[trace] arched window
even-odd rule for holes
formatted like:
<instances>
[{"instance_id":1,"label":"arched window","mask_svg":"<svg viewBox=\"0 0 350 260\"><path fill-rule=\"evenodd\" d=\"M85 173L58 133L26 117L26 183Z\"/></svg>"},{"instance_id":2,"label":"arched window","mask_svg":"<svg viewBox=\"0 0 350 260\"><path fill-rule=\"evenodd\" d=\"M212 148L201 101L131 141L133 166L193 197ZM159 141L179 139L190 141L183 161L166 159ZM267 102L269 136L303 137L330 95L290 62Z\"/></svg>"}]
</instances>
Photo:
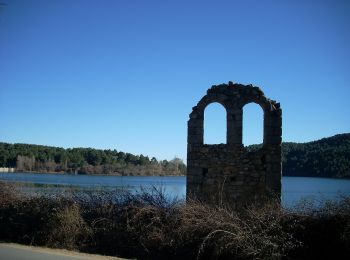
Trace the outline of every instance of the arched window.
<instances>
[{"instance_id":1,"label":"arched window","mask_svg":"<svg viewBox=\"0 0 350 260\"><path fill-rule=\"evenodd\" d=\"M204 144L222 144L220 143L226 144L227 118L226 113L227 115L226 110L221 104L217 103L211 103L205 108L204 119Z\"/></svg>"},{"instance_id":2,"label":"arched window","mask_svg":"<svg viewBox=\"0 0 350 260\"><path fill-rule=\"evenodd\" d=\"M263 110L260 105L259 105L255 103L248 103L250 104L246 104L243 108L243 130L242 128L243 142L244 146L248 146L254 144L262 144L263 142L264 130L264 114Z\"/></svg>"}]
</instances>

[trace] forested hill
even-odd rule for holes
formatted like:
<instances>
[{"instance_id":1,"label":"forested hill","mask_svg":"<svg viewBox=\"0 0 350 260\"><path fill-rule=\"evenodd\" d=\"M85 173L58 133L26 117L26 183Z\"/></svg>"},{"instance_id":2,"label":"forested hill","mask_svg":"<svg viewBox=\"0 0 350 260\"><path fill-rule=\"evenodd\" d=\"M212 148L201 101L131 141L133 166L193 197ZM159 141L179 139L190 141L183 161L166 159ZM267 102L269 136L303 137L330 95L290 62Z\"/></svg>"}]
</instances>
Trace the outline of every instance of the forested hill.
<instances>
[{"instance_id":1,"label":"forested hill","mask_svg":"<svg viewBox=\"0 0 350 260\"><path fill-rule=\"evenodd\" d=\"M165 160L159 161L155 158L149 158L148 156L136 155L115 150L101 150L89 148L79 148L67 149L55 147L27 144L18 144L0 143L0 167L13 167L20 171L51 172L65 172L87 174L104 174L127 175L184 175L186 171L186 167L182 160L175 158L169 161Z\"/></svg>"},{"instance_id":2,"label":"forested hill","mask_svg":"<svg viewBox=\"0 0 350 260\"><path fill-rule=\"evenodd\" d=\"M350 178L350 133L346 134L341 134L311 142L305 143L295 143L287 142L282 144L283 168L283 176L298 176L321 177L344 178Z\"/></svg>"}]
</instances>

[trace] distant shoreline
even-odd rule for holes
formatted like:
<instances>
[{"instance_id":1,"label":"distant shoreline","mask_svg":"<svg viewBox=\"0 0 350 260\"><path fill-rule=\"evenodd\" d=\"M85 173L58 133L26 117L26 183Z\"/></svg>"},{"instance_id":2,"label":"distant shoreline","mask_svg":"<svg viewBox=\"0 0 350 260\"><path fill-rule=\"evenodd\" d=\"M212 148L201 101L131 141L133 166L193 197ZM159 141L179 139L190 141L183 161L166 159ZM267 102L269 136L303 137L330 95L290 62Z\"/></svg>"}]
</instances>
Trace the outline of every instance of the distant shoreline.
<instances>
[{"instance_id":1,"label":"distant shoreline","mask_svg":"<svg viewBox=\"0 0 350 260\"><path fill-rule=\"evenodd\" d=\"M68 175L72 175L85 176L83 175L90 176L109 176L130 177L186 177L186 175L130 175L110 174L99 174L81 173L73 174L75 173L63 172L49 172L29 171L19 171L15 170L14 172L0 172L0 174L3 173L11 173L16 174L20 173L29 174L38 174L43 175L47 174ZM297 175L287 174L283 175L282 173L282 178L285 177L307 178L312 178L333 179L345 179L349 181L350 177L331 177L323 176Z\"/></svg>"},{"instance_id":2,"label":"distant shoreline","mask_svg":"<svg viewBox=\"0 0 350 260\"><path fill-rule=\"evenodd\" d=\"M80 175L97 176L111 176L130 177L186 177L186 175L131 175L113 174L115 173L109 174L99 174L81 173L71 173L62 171L58 172L50 171L51 172L29 171L20 171L16 170L12 172L0 172L1 173L12 173L16 174L18 173L22 173L27 174L25 173L36 174L56 174L75 175Z\"/></svg>"},{"instance_id":3,"label":"distant shoreline","mask_svg":"<svg viewBox=\"0 0 350 260\"><path fill-rule=\"evenodd\" d=\"M129 176L185 176L187 167L185 163L182 159L176 157L170 161L164 160L159 160L142 155L135 155L115 150L104 150L89 148L76 148L66 149L58 147L54 147L26 144L12 144L0 142L0 166L4 168L11 167L20 172L55 173L90 175ZM350 179L350 133L344 133L311 142L303 143L282 142L282 176L307 177L317 177L343 179ZM249 153L257 151L263 148L263 144L247 146L247 154L244 156L249 156Z\"/></svg>"}]
</instances>

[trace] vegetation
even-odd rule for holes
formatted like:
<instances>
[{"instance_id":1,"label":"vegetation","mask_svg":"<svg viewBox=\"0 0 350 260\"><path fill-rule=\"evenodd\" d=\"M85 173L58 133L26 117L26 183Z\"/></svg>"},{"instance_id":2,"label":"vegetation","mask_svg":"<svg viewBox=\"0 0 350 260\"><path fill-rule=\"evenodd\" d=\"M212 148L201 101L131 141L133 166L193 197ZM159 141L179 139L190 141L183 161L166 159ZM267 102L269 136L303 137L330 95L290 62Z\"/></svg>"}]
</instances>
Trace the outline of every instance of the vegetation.
<instances>
[{"instance_id":1,"label":"vegetation","mask_svg":"<svg viewBox=\"0 0 350 260\"><path fill-rule=\"evenodd\" d=\"M170 161L165 160L159 161L154 157L150 159L148 156L139 155L135 155L114 150L101 150L89 148L79 148L67 149L55 147L26 144L16 144L0 143L0 167L13 167L20 171L51 172L64 172L90 174L104 174L127 175L185 175L186 167L180 158L175 158Z\"/></svg>"},{"instance_id":2,"label":"vegetation","mask_svg":"<svg viewBox=\"0 0 350 260\"><path fill-rule=\"evenodd\" d=\"M350 178L350 134L340 134L332 137L326 138L311 142L305 143L297 143L287 142L282 144L282 165L283 169L282 171L284 176L326 177L337 178ZM261 148L261 145L253 145L248 147L248 149L253 150Z\"/></svg>"},{"instance_id":3,"label":"vegetation","mask_svg":"<svg viewBox=\"0 0 350 260\"><path fill-rule=\"evenodd\" d=\"M141 155L135 155L114 150L101 150L89 148L80 148L66 149L46 146L23 144L16 144L0 143L0 167L14 167L21 171L54 172L63 172L97 174L136 175L184 175L186 172L186 166L180 159L176 158L170 161L164 160L159 162L155 157L151 158ZM350 134L340 134L335 136L308 143L297 143L287 142L282 144L283 176L291 176L327 177L338 178L350 178ZM255 150L261 148L261 145L248 146L248 150Z\"/></svg>"},{"instance_id":4,"label":"vegetation","mask_svg":"<svg viewBox=\"0 0 350 260\"><path fill-rule=\"evenodd\" d=\"M282 149L283 161L283 174L286 176L298 176L323 177L350 178L350 134L341 134L331 137L322 139L317 141L299 144L295 143L283 143Z\"/></svg>"},{"instance_id":5,"label":"vegetation","mask_svg":"<svg viewBox=\"0 0 350 260\"><path fill-rule=\"evenodd\" d=\"M314 259L350 259L350 198L344 198L338 202L327 202L320 208L309 208L307 203L296 209L282 209L274 201L262 207L248 206L238 212L224 205L212 206L194 201L184 202L167 199L162 191L154 189L135 194L112 192L83 192L76 194L66 194L62 197L52 196L21 196L15 187L0 182L0 240L4 241L35 245L79 250L86 252L141 259Z\"/></svg>"}]
</instances>

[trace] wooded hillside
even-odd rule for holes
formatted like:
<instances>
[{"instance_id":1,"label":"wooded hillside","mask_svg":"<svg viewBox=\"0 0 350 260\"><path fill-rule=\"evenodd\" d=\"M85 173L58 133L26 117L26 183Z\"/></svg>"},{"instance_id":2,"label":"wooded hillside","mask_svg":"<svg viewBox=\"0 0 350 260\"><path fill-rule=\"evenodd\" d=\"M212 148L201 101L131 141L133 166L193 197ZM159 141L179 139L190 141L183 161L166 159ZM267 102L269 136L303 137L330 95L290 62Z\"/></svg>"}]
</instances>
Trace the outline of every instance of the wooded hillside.
<instances>
[{"instance_id":1,"label":"wooded hillside","mask_svg":"<svg viewBox=\"0 0 350 260\"><path fill-rule=\"evenodd\" d=\"M332 178L350 178L350 133L345 134L341 134L311 142L303 143L286 142L282 144L282 170L283 176L327 177ZM247 147L250 150L260 149L261 145L252 145Z\"/></svg>"},{"instance_id":2,"label":"wooded hillside","mask_svg":"<svg viewBox=\"0 0 350 260\"><path fill-rule=\"evenodd\" d=\"M321 177L344 178L350 178L350 134L340 134L332 137L326 138L311 142L305 143L283 143L282 147L283 165L283 176L298 176Z\"/></svg>"},{"instance_id":3,"label":"wooded hillside","mask_svg":"<svg viewBox=\"0 0 350 260\"><path fill-rule=\"evenodd\" d=\"M79 148L67 149L55 147L27 144L16 144L0 143L0 167L15 167L19 171L54 172L63 172L87 174L106 174L129 175L185 175L186 167L180 158L175 158L169 161L165 160L159 161L154 157L150 159L148 156L140 155L135 155L115 150L103 150L88 148Z\"/></svg>"}]
</instances>

